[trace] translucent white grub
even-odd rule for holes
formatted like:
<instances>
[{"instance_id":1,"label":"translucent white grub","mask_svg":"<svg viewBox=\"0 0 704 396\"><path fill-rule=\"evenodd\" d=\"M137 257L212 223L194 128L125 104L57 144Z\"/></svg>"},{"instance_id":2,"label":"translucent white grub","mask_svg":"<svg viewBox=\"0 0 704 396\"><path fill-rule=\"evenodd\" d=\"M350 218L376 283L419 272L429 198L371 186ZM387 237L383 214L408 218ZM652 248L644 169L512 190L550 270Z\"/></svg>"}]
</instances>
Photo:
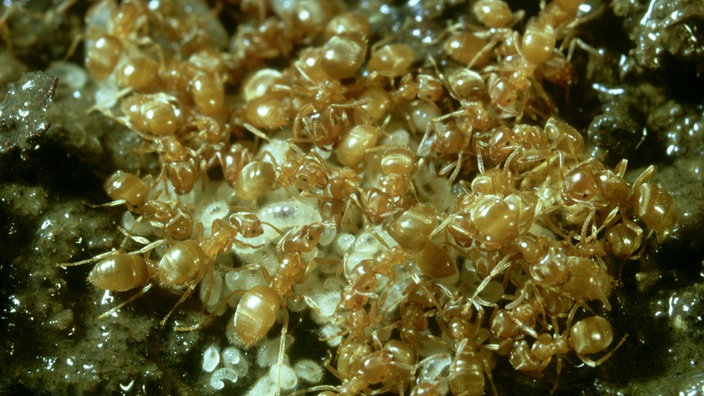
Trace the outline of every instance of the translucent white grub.
<instances>
[{"instance_id":1,"label":"translucent white grub","mask_svg":"<svg viewBox=\"0 0 704 396\"><path fill-rule=\"evenodd\" d=\"M109 79L97 82L98 87L95 92L95 107L101 109L108 110L116 106L118 100L119 94L119 89L113 79Z\"/></svg>"},{"instance_id":2,"label":"translucent white grub","mask_svg":"<svg viewBox=\"0 0 704 396\"><path fill-rule=\"evenodd\" d=\"M112 14L115 10L115 6L113 2L99 2L91 7L91 12L87 13L85 20L86 26L97 31L104 31L108 32L113 30L113 21ZM86 48L92 47L94 40L93 40L86 38Z\"/></svg>"},{"instance_id":3,"label":"translucent white grub","mask_svg":"<svg viewBox=\"0 0 704 396\"><path fill-rule=\"evenodd\" d=\"M321 234L319 240L319 245L322 246L326 246L332 243L335 238L337 234L337 231L335 226L331 226L333 227L325 227L324 231Z\"/></svg>"},{"instance_id":4,"label":"translucent white grub","mask_svg":"<svg viewBox=\"0 0 704 396\"><path fill-rule=\"evenodd\" d=\"M391 146L408 146L410 142L410 136L409 132L404 129L398 129L388 132L385 137L382 141L380 145Z\"/></svg>"},{"instance_id":5,"label":"translucent white grub","mask_svg":"<svg viewBox=\"0 0 704 396\"><path fill-rule=\"evenodd\" d=\"M210 276L204 276L199 286L199 297L210 313L219 302L223 291L223 277L221 273L217 272L212 272L212 284Z\"/></svg>"},{"instance_id":6,"label":"translucent white grub","mask_svg":"<svg viewBox=\"0 0 704 396\"><path fill-rule=\"evenodd\" d=\"M432 339L428 338L428 339L419 340L416 346L417 346L418 355L423 357L436 356L434 357L440 356L449 355L451 351L447 345L440 340L436 339Z\"/></svg>"},{"instance_id":7,"label":"translucent white grub","mask_svg":"<svg viewBox=\"0 0 704 396\"><path fill-rule=\"evenodd\" d=\"M207 372L212 372L218 365L220 361L220 355L218 349L215 345L212 345L205 349L203 359L202 369Z\"/></svg>"},{"instance_id":8,"label":"translucent white grub","mask_svg":"<svg viewBox=\"0 0 704 396\"><path fill-rule=\"evenodd\" d=\"M233 347L226 347L222 352L222 358L223 362L226 367L230 367L241 377L246 376L249 370L249 364L247 361L238 349Z\"/></svg>"},{"instance_id":9,"label":"translucent white grub","mask_svg":"<svg viewBox=\"0 0 704 396\"><path fill-rule=\"evenodd\" d=\"M325 290L332 291L336 291L338 292L346 286L347 286L346 282L341 278L336 277L332 277L330 278L326 278L323 282L323 287Z\"/></svg>"},{"instance_id":10,"label":"translucent white grub","mask_svg":"<svg viewBox=\"0 0 704 396\"><path fill-rule=\"evenodd\" d=\"M280 365L277 363L270 368L269 375L270 377L281 389L286 390L292 389L297 386L298 380L296 374L293 368L286 364Z\"/></svg>"},{"instance_id":11,"label":"translucent white grub","mask_svg":"<svg viewBox=\"0 0 704 396\"><path fill-rule=\"evenodd\" d=\"M320 328L320 338L326 341L329 346L334 347L339 346L342 340L342 336L343 332L341 328L333 324L327 324Z\"/></svg>"},{"instance_id":12,"label":"translucent white grub","mask_svg":"<svg viewBox=\"0 0 704 396\"><path fill-rule=\"evenodd\" d=\"M223 219L227 222L227 216L229 212L228 202L221 200L212 200L205 203L200 203L197 208L193 213L194 219L194 224L201 223L203 227L204 236L210 236L212 232L212 222L218 219Z\"/></svg>"},{"instance_id":13,"label":"translucent white grub","mask_svg":"<svg viewBox=\"0 0 704 396\"><path fill-rule=\"evenodd\" d=\"M269 396L277 394L277 386L275 382L268 376L262 376L256 383L246 394L248 396Z\"/></svg>"},{"instance_id":14,"label":"translucent white grub","mask_svg":"<svg viewBox=\"0 0 704 396\"><path fill-rule=\"evenodd\" d=\"M271 163L275 166L282 166L286 161L286 154L290 149L291 145L285 140L281 139L272 139L271 141L261 147L258 156L262 161ZM280 76L281 73L277 72ZM264 69L267 70L272 70L270 69Z\"/></svg>"},{"instance_id":15,"label":"translucent white grub","mask_svg":"<svg viewBox=\"0 0 704 396\"><path fill-rule=\"evenodd\" d=\"M249 372L249 365L248 361L243 359L236 365L232 367L239 376L242 377L246 376Z\"/></svg>"},{"instance_id":16,"label":"translucent white grub","mask_svg":"<svg viewBox=\"0 0 704 396\"><path fill-rule=\"evenodd\" d=\"M319 383L322 379L324 373L322 366L313 360L309 359L302 359L297 361L294 365L294 370L299 378L310 383Z\"/></svg>"},{"instance_id":17,"label":"translucent white grub","mask_svg":"<svg viewBox=\"0 0 704 396\"><path fill-rule=\"evenodd\" d=\"M230 271L225 274L225 285L229 291L245 291L250 289L255 286L267 284L261 270L250 268L245 269L241 269L234 271Z\"/></svg>"},{"instance_id":18,"label":"translucent white grub","mask_svg":"<svg viewBox=\"0 0 704 396\"><path fill-rule=\"evenodd\" d=\"M371 253L372 255L378 253L382 247L377 238L373 233L369 232L365 232L358 235L356 239L352 248L354 252L363 253Z\"/></svg>"},{"instance_id":19,"label":"translucent white grub","mask_svg":"<svg viewBox=\"0 0 704 396\"><path fill-rule=\"evenodd\" d=\"M271 224L283 231L296 226L318 223L322 223L322 218L316 206L316 202L310 202L295 200L285 200L275 203L266 205L259 209L256 213L260 220ZM281 236L270 227L264 226L264 236L269 240L277 239Z\"/></svg>"},{"instance_id":20,"label":"translucent white grub","mask_svg":"<svg viewBox=\"0 0 704 396\"><path fill-rule=\"evenodd\" d=\"M426 166L421 166L416 176L416 192L423 202L428 202L432 203L434 207L440 211L445 211L450 209L455 201L456 197L452 192L452 185L446 177L439 177Z\"/></svg>"},{"instance_id":21,"label":"translucent white grub","mask_svg":"<svg viewBox=\"0 0 704 396\"><path fill-rule=\"evenodd\" d=\"M336 291L326 291L314 294L312 297L317 304L321 314L329 317L333 315L336 311L338 305L341 299L340 291L339 289Z\"/></svg>"},{"instance_id":22,"label":"translucent white grub","mask_svg":"<svg viewBox=\"0 0 704 396\"><path fill-rule=\"evenodd\" d=\"M211 9L209 8L208 3L202 0L183 0L182 5L183 9L197 16L203 22L203 26L208 33L211 45L214 47L222 49L226 49L228 45L228 34L224 27L218 18L214 16ZM197 59L194 60L195 55L191 57L190 61L197 64Z\"/></svg>"},{"instance_id":23,"label":"translucent white grub","mask_svg":"<svg viewBox=\"0 0 704 396\"><path fill-rule=\"evenodd\" d=\"M273 269L277 268L278 264L274 251L273 245L268 244L272 241L268 241L262 236L249 239L243 239L244 242L256 246L263 246L260 248L255 249L248 247L233 247L233 252L241 262L248 264L263 265L270 273L274 273ZM270 227L264 227L265 232Z\"/></svg>"},{"instance_id":24,"label":"translucent white grub","mask_svg":"<svg viewBox=\"0 0 704 396\"><path fill-rule=\"evenodd\" d=\"M393 282L390 287L385 287L386 295L380 306L381 312L391 312L395 310L405 298L404 292L412 280L411 276L405 271L397 271L397 281Z\"/></svg>"},{"instance_id":25,"label":"translucent white grub","mask_svg":"<svg viewBox=\"0 0 704 396\"><path fill-rule=\"evenodd\" d=\"M132 212L126 211L122 216L122 226L124 229L129 231L130 235L135 236L145 236L154 234L155 228L142 218L139 222L138 219Z\"/></svg>"},{"instance_id":26,"label":"translucent white grub","mask_svg":"<svg viewBox=\"0 0 704 396\"><path fill-rule=\"evenodd\" d=\"M239 364L243 359L241 352L237 348L233 347L226 347L222 352L222 359L224 364L228 366L234 366Z\"/></svg>"},{"instance_id":27,"label":"translucent white grub","mask_svg":"<svg viewBox=\"0 0 704 396\"><path fill-rule=\"evenodd\" d=\"M280 337L276 337L274 338L263 341L257 352L257 364L261 367L270 367L278 362L279 354ZM285 351L289 349L295 339L288 333L285 337ZM284 362L288 362L288 356L284 353Z\"/></svg>"},{"instance_id":28,"label":"translucent white grub","mask_svg":"<svg viewBox=\"0 0 704 396\"><path fill-rule=\"evenodd\" d=\"M231 368L225 367L226 368L221 368L214 371L211 377L210 382L211 387L217 390L223 389L225 385L224 381L226 380L236 384L239 378L235 371Z\"/></svg>"},{"instance_id":29,"label":"translucent white grub","mask_svg":"<svg viewBox=\"0 0 704 396\"><path fill-rule=\"evenodd\" d=\"M345 233L339 233L336 238L334 242L333 248L333 252L340 255L345 255L343 254L348 253L355 241L355 237L353 234Z\"/></svg>"},{"instance_id":30,"label":"translucent white grub","mask_svg":"<svg viewBox=\"0 0 704 396\"><path fill-rule=\"evenodd\" d=\"M295 299L291 299L291 300L287 302L287 310L291 313L300 313L304 311L308 306L304 300Z\"/></svg>"},{"instance_id":31,"label":"translucent white grub","mask_svg":"<svg viewBox=\"0 0 704 396\"><path fill-rule=\"evenodd\" d=\"M65 86L73 90L77 90L82 88L85 86L88 77L85 69L78 65L70 62L62 61L53 61L46 71L49 74L58 78L58 86Z\"/></svg>"},{"instance_id":32,"label":"translucent white grub","mask_svg":"<svg viewBox=\"0 0 704 396\"><path fill-rule=\"evenodd\" d=\"M372 259L374 258L375 254L370 252L363 252L365 251L360 252L355 250L354 252L345 257L344 266L344 272L347 274L351 274L357 265L359 265L362 261Z\"/></svg>"}]
</instances>

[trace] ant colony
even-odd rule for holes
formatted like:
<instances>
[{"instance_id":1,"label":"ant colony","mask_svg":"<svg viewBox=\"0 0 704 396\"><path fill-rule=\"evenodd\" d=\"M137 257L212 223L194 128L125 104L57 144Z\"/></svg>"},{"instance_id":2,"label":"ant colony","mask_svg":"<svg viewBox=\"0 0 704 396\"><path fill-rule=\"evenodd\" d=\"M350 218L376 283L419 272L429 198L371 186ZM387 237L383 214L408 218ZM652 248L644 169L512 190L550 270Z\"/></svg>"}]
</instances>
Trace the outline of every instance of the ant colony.
<instances>
[{"instance_id":1,"label":"ant colony","mask_svg":"<svg viewBox=\"0 0 704 396\"><path fill-rule=\"evenodd\" d=\"M193 331L224 322L222 343L204 348L202 367L207 386L265 395L280 393L481 395L496 392L491 373L500 362L527 376L546 378L555 390L565 359L594 367L607 360L628 336L610 324L610 297L623 262L638 258L652 236L661 241L673 228L677 217L672 197L652 180L652 166L631 182L625 181L626 160L612 168L586 154L582 134L558 117L556 105L541 84L568 87L575 78L567 51L584 16L580 0L549 0L530 18L501 0L440 0L390 4L315 0L217 2L213 10L202 0L163 1L103 0L92 5L86 17L85 66L97 83L95 110L130 129L143 143L135 157L157 159L156 173L139 175L118 170L104 181L110 206L123 206L124 245L88 260L60 265L93 264L88 280L94 287L124 296L111 313L156 287L174 290L181 296L164 307L162 325L169 327L189 297L203 302L202 320L175 331ZM305 337L319 343L322 356L297 358L288 351Z\"/></svg>"}]
</instances>

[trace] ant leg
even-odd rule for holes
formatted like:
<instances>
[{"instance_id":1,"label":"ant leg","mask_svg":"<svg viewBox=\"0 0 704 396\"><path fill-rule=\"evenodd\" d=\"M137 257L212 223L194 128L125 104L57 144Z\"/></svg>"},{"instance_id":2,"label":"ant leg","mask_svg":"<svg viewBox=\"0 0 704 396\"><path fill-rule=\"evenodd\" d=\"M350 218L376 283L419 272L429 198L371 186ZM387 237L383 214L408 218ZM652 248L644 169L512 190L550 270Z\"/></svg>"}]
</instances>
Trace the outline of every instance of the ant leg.
<instances>
[{"instance_id":1,"label":"ant leg","mask_svg":"<svg viewBox=\"0 0 704 396\"><path fill-rule=\"evenodd\" d=\"M124 306L130 303L143 295L150 290L153 285L154 284L150 283L145 286L138 292L116 306L107 311L99 316L98 318L101 319L111 315L116 312Z\"/></svg>"}]
</instances>

